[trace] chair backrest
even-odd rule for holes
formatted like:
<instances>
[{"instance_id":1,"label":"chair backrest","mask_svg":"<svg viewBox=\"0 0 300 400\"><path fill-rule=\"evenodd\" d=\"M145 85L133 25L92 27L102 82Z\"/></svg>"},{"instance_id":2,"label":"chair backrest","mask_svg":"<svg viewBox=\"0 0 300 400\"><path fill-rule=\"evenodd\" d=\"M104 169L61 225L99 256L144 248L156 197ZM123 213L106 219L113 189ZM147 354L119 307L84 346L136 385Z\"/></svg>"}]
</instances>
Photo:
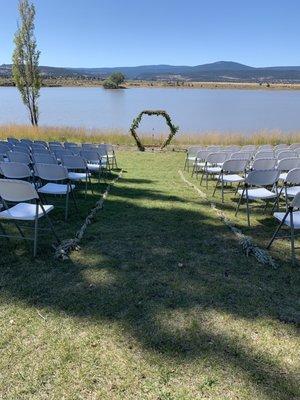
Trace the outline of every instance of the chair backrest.
<instances>
[{"instance_id":1,"label":"chair backrest","mask_svg":"<svg viewBox=\"0 0 300 400\"><path fill-rule=\"evenodd\" d=\"M298 157L293 157L289 158L284 158L280 160L279 161L277 167L278 170L281 171L288 171L294 168L300 167L300 158Z\"/></svg>"},{"instance_id":2,"label":"chair backrest","mask_svg":"<svg viewBox=\"0 0 300 400\"><path fill-rule=\"evenodd\" d=\"M289 147L289 145L285 144L279 144L274 147L274 151L282 150L290 148Z\"/></svg>"},{"instance_id":3,"label":"chair backrest","mask_svg":"<svg viewBox=\"0 0 300 400\"><path fill-rule=\"evenodd\" d=\"M279 160L290 157L298 157L298 154L296 152L289 150L285 150L278 152L276 155L277 159Z\"/></svg>"},{"instance_id":4,"label":"chair backrest","mask_svg":"<svg viewBox=\"0 0 300 400\"><path fill-rule=\"evenodd\" d=\"M272 169L274 170L266 170L250 171L245 180L246 183L250 185L259 186L267 186L272 185L278 181L279 175L279 171Z\"/></svg>"},{"instance_id":5,"label":"chair backrest","mask_svg":"<svg viewBox=\"0 0 300 400\"><path fill-rule=\"evenodd\" d=\"M276 163L276 159L266 158L267 159L262 158L260 159L256 159L254 160L252 165L251 168L253 171L258 170L271 170L275 168Z\"/></svg>"},{"instance_id":6,"label":"chair backrest","mask_svg":"<svg viewBox=\"0 0 300 400\"><path fill-rule=\"evenodd\" d=\"M87 162L94 163L100 163L100 158L98 153L97 150L82 150L80 153L81 157Z\"/></svg>"},{"instance_id":7,"label":"chair backrest","mask_svg":"<svg viewBox=\"0 0 300 400\"><path fill-rule=\"evenodd\" d=\"M300 148L300 143L293 143L295 144L291 144L289 148L292 150L295 150L296 148Z\"/></svg>"},{"instance_id":8,"label":"chair backrest","mask_svg":"<svg viewBox=\"0 0 300 400\"><path fill-rule=\"evenodd\" d=\"M49 146L55 145L53 146L59 146L63 147L61 142L55 141L50 141L49 144Z\"/></svg>"},{"instance_id":9,"label":"chair backrest","mask_svg":"<svg viewBox=\"0 0 300 400\"><path fill-rule=\"evenodd\" d=\"M272 151L268 151L269 150L265 151L260 151L256 153L254 158L256 159L263 158L274 158L274 152Z\"/></svg>"},{"instance_id":10,"label":"chair backrest","mask_svg":"<svg viewBox=\"0 0 300 400\"><path fill-rule=\"evenodd\" d=\"M258 151L263 151L268 150L273 151L273 146L268 144L263 145L259 146Z\"/></svg>"},{"instance_id":11,"label":"chair backrest","mask_svg":"<svg viewBox=\"0 0 300 400\"><path fill-rule=\"evenodd\" d=\"M232 154L231 155L230 159L235 160L245 160L249 161L250 160L252 156L252 152L243 151L239 151Z\"/></svg>"},{"instance_id":12,"label":"chair backrest","mask_svg":"<svg viewBox=\"0 0 300 400\"><path fill-rule=\"evenodd\" d=\"M197 152L196 157L198 162L203 161L205 161L208 155L209 153L210 155L210 152L206 150L201 150Z\"/></svg>"},{"instance_id":13,"label":"chair backrest","mask_svg":"<svg viewBox=\"0 0 300 400\"><path fill-rule=\"evenodd\" d=\"M63 149L55 150L54 153L55 157L60 160L62 160L60 159L64 156L70 155L73 155L73 152L71 150L62 148Z\"/></svg>"},{"instance_id":14,"label":"chair backrest","mask_svg":"<svg viewBox=\"0 0 300 400\"><path fill-rule=\"evenodd\" d=\"M6 154L9 150L10 152L10 147L8 145L4 144L0 144L0 154Z\"/></svg>"},{"instance_id":15,"label":"chair backrest","mask_svg":"<svg viewBox=\"0 0 300 400\"><path fill-rule=\"evenodd\" d=\"M227 154L223 152L215 152L217 153L212 153L208 154L208 155L206 159L207 162L212 164L223 163L227 158Z\"/></svg>"},{"instance_id":16,"label":"chair backrest","mask_svg":"<svg viewBox=\"0 0 300 400\"><path fill-rule=\"evenodd\" d=\"M256 145L244 145L241 147L241 151L249 151L253 152L257 149Z\"/></svg>"},{"instance_id":17,"label":"chair backrest","mask_svg":"<svg viewBox=\"0 0 300 400\"><path fill-rule=\"evenodd\" d=\"M7 153L8 160L11 162L15 162L22 163L29 165L31 162L31 160L29 154L21 152L13 151L11 151Z\"/></svg>"},{"instance_id":18,"label":"chair backrest","mask_svg":"<svg viewBox=\"0 0 300 400\"><path fill-rule=\"evenodd\" d=\"M229 159L231 160L226 160L223 164L222 169L224 172L231 173L237 173L244 172L246 168L247 164L247 160L238 160L240 159L235 160Z\"/></svg>"},{"instance_id":19,"label":"chair backrest","mask_svg":"<svg viewBox=\"0 0 300 400\"><path fill-rule=\"evenodd\" d=\"M7 140L9 143L14 144L20 143L19 142L19 140L15 138L9 137L8 136Z\"/></svg>"},{"instance_id":20,"label":"chair backrest","mask_svg":"<svg viewBox=\"0 0 300 400\"><path fill-rule=\"evenodd\" d=\"M4 162L0 164L0 168L3 176L7 178L14 179L23 179L30 178L31 176L31 172L29 168L26 164L19 162L12 162L6 163L8 162Z\"/></svg>"},{"instance_id":21,"label":"chair backrest","mask_svg":"<svg viewBox=\"0 0 300 400\"><path fill-rule=\"evenodd\" d=\"M82 149L85 150L89 150L98 149L98 145L97 144L87 143L83 143L82 145Z\"/></svg>"},{"instance_id":22,"label":"chair backrest","mask_svg":"<svg viewBox=\"0 0 300 400\"><path fill-rule=\"evenodd\" d=\"M108 143L103 143L105 144L101 144L97 147L100 149L102 148L105 149L106 153L111 155L114 154L114 149L113 145Z\"/></svg>"},{"instance_id":23,"label":"chair backrest","mask_svg":"<svg viewBox=\"0 0 300 400\"><path fill-rule=\"evenodd\" d=\"M300 184L300 168L294 168L287 173L287 178L286 176L285 182L289 183L290 184L296 185Z\"/></svg>"},{"instance_id":24,"label":"chair backrest","mask_svg":"<svg viewBox=\"0 0 300 400\"><path fill-rule=\"evenodd\" d=\"M54 155L53 154L35 153L33 155L33 159L34 163L47 164L58 164L58 162Z\"/></svg>"},{"instance_id":25,"label":"chair backrest","mask_svg":"<svg viewBox=\"0 0 300 400\"><path fill-rule=\"evenodd\" d=\"M34 187L31 183L25 181L17 180L4 179L0 179L0 195L5 201L18 202L27 201L40 198L39 197Z\"/></svg>"},{"instance_id":26,"label":"chair backrest","mask_svg":"<svg viewBox=\"0 0 300 400\"><path fill-rule=\"evenodd\" d=\"M50 154L50 150L48 148L42 147L34 147L33 149L32 147L32 152L33 154L37 153L42 154Z\"/></svg>"},{"instance_id":27,"label":"chair backrest","mask_svg":"<svg viewBox=\"0 0 300 400\"><path fill-rule=\"evenodd\" d=\"M67 150L67 148L71 148L71 149L75 147L77 148L79 147L77 143L71 142L66 142L65 141L64 146Z\"/></svg>"},{"instance_id":28,"label":"chair backrest","mask_svg":"<svg viewBox=\"0 0 300 400\"><path fill-rule=\"evenodd\" d=\"M187 151L188 156L191 157L195 156L196 158L197 153L202 150L204 150L204 148L202 147L196 146L192 146L188 148Z\"/></svg>"},{"instance_id":29,"label":"chair backrest","mask_svg":"<svg viewBox=\"0 0 300 400\"><path fill-rule=\"evenodd\" d=\"M14 146L11 150L11 151L22 152L28 154L30 154L30 149L29 147L25 145L20 145L18 144Z\"/></svg>"},{"instance_id":30,"label":"chair backrest","mask_svg":"<svg viewBox=\"0 0 300 400\"><path fill-rule=\"evenodd\" d=\"M41 164L37 163L36 165L35 163L35 172L37 176L44 180L49 181L58 181L68 179L68 172L66 167L56 164Z\"/></svg>"},{"instance_id":31,"label":"chair backrest","mask_svg":"<svg viewBox=\"0 0 300 400\"><path fill-rule=\"evenodd\" d=\"M300 192L296 194L292 202L291 203L291 207L299 209L300 207Z\"/></svg>"},{"instance_id":32,"label":"chair backrest","mask_svg":"<svg viewBox=\"0 0 300 400\"><path fill-rule=\"evenodd\" d=\"M77 155L65 155L67 156L62 156L61 159L62 165L69 169L86 169L86 163L82 157Z\"/></svg>"},{"instance_id":33,"label":"chair backrest","mask_svg":"<svg viewBox=\"0 0 300 400\"><path fill-rule=\"evenodd\" d=\"M47 148L48 146L47 142L42 140L34 140L34 144L40 144Z\"/></svg>"}]
</instances>

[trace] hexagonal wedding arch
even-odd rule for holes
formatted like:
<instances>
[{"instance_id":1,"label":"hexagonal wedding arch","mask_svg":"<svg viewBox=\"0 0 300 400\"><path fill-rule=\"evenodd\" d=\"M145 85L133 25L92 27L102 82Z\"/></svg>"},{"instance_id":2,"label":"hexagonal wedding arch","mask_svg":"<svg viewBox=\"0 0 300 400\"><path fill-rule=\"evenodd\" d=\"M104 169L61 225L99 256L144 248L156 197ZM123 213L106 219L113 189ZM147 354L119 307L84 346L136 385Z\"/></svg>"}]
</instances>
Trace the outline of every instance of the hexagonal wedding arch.
<instances>
[{"instance_id":1,"label":"hexagonal wedding arch","mask_svg":"<svg viewBox=\"0 0 300 400\"><path fill-rule=\"evenodd\" d=\"M164 117L168 126L170 130L170 132L165 142L161 145L160 149L164 149L167 145L169 145L172 139L175 135L179 129L179 127L172 124L171 118L167 112L163 110L144 110L134 119L130 128L130 132L134 139L136 143L139 150L141 151L145 151L145 147L142 143L136 131L137 130L142 119L143 115L153 116L160 116Z\"/></svg>"}]
</instances>

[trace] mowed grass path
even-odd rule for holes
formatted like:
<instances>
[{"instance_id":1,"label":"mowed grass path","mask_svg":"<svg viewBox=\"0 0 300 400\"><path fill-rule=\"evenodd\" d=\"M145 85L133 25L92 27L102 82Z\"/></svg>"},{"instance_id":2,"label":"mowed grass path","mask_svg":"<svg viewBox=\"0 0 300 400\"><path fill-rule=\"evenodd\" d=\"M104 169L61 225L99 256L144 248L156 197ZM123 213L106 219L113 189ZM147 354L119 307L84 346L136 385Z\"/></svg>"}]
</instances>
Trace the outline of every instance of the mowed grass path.
<instances>
[{"instance_id":1,"label":"mowed grass path","mask_svg":"<svg viewBox=\"0 0 300 400\"><path fill-rule=\"evenodd\" d=\"M291 268L288 259L288 244L282 242L273 253L278 265L277 269L260 265L256 260L243 254L235 238L204 201L181 181L177 171L183 166L184 155L176 153L163 154L120 152L118 156L119 164L126 172L113 189L95 223L89 227L80 251L72 253L70 261L55 261L48 243L40 241L40 257L33 261L27 246L22 243L1 241L0 296L0 399L152 399L161 400L228 399L290 400L299 398L299 338L296 330L297 306L297 268ZM252 233L263 247L276 225L269 214L255 214L253 221L256 229L247 229L245 216L234 219L232 195L227 195L226 212L247 234ZM64 238L71 237L78 226L77 215L72 214L68 224L60 223L57 228ZM80 200L83 215L96 199L91 196Z\"/></svg>"}]
</instances>

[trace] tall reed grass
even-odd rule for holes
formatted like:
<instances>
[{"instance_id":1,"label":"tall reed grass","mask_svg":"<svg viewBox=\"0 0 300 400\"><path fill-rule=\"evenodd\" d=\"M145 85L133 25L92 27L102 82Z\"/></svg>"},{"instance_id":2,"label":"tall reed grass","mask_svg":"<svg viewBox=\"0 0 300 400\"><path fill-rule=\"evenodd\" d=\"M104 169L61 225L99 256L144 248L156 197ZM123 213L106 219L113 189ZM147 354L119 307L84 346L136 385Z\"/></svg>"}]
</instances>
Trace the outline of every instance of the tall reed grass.
<instances>
[{"instance_id":1,"label":"tall reed grass","mask_svg":"<svg viewBox=\"0 0 300 400\"><path fill-rule=\"evenodd\" d=\"M58 141L69 141L81 143L84 142L99 143L103 142L110 143L122 146L134 146L135 143L129 132L118 130L110 130L90 129L67 127L32 127L28 125L21 125L12 124L0 126L0 139L6 139L7 137L26 138L35 140ZM196 145L208 145L219 144L226 145L235 144L239 145L250 144L258 145L265 144L270 144L275 145L281 143L293 143L300 142L300 132L285 133L280 131L260 131L252 134L232 133L227 133L213 132L188 134L180 133L173 139L171 145L183 146ZM167 133L159 135L145 134L141 134L142 141L145 145L154 146L160 145L167 136Z\"/></svg>"}]
</instances>

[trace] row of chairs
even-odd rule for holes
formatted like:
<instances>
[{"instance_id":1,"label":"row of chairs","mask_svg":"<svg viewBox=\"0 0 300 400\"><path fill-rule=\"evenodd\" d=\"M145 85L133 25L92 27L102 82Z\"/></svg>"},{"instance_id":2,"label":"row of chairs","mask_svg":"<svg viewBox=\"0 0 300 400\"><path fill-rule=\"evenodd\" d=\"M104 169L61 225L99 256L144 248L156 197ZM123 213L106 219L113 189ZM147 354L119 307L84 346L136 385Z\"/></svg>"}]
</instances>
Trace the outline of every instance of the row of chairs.
<instances>
[{"instance_id":1,"label":"row of chairs","mask_svg":"<svg viewBox=\"0 0 300 400\"><path fill-rule=\"evenodd\" d=\"M77 152L69 151L65 146L59 145L61 152L50 151L49 144L20 142L22 147L28 150L23 152L15 151L18 143L13 143L9 150L0 156L0 172L3 177L0 181L0 195L2 203L0 214L0 236L8 238L16 236L8 235L1 221L12 221L18 230L19 234L18 238L33 240L33 256L37 255L37 247L39 219L45 217L57 242L60 242L48 214L54 209L53 205L48 204L47 197L53 195L65 198L65 220L67 220L69 211L69 198L72 199L77 212L79 212L74 192L76 182L85 182L85 197L89 183L93 194L93 189L91 181L91 175L97 172L98 182L103 171L116 166L116 157L114 151L109 168L109 157L104 157L97 146L89 147L77 146L81 150ZM21 221L34 221L34 234L32 238L26 237L19 223ZM41 145L46 151L34 151L34 144ZM6 146L2 141L1 146Z\"/></svg>"},{"instance_id":2,"label":"row of chairs","mask_svg":"<svg viewBox=\"0 0 300 400\"><path fill-rule=\"evenodd\" d=\"M255 201L262 200L266 202L265 210L269 202L273 203L272 211L277 210L273 215L280 224L268 246L269 248L278 236L279 231L284 225L290 227L291 251L293 265L295 262L295 238L294 229L300 229L300 211L298 210L300 205L300 159L295 149L300 149L298 145L291 149L283 150L280 148L269 150L263 149L256 149L251 151L251 155L237 157L242 153L247 152L235 152L236 149L232 149L231 153L226 149L222 148L215 152L211 150L200 150L197 152L193 162L193 173L202 173L201 182L205 176L207 184L209 176L217 180L213 193L214 196L219 187L221 190L221 197L223 202L226 189L232 190L232 185L236 183L235 193L240 195L236 210L236 216L239 213L242 202L246 202L246 211L248 226L250 226L250 201ZM279 212L279 204L282 197L285 203L285 212ZM205 151L209 153L203 161L199 162L199 153ZM261 159L258 153L263 153L268 152L268 154L263 154ZM187 162L190 152L185 162L185 167L187 167ZM279 156L284 151L284 158Z\"/></svg>"},{"instance_id":3,"label":"row of chairs","mask_svg":"<svg viewBox=\"0 0 300 400\"><path fill-rule=\"evenodd\" d=\"M79 155L83 151L93 151L98 153L103 161L111 168L117 168L117 161L115 151L113 146L109 144L98 144L84 143L80 145L75 143L67 142L63 144L59 142L51 142L47 143L44 141L36 141L34 142L27 139L19 141L16 139L8 138L8 141L0 141L0 155L5 156L9 152L15 152L24 153L30 156L37 154L54 154L58 158L62 155Z\"/></svg>"}]
</instances>

